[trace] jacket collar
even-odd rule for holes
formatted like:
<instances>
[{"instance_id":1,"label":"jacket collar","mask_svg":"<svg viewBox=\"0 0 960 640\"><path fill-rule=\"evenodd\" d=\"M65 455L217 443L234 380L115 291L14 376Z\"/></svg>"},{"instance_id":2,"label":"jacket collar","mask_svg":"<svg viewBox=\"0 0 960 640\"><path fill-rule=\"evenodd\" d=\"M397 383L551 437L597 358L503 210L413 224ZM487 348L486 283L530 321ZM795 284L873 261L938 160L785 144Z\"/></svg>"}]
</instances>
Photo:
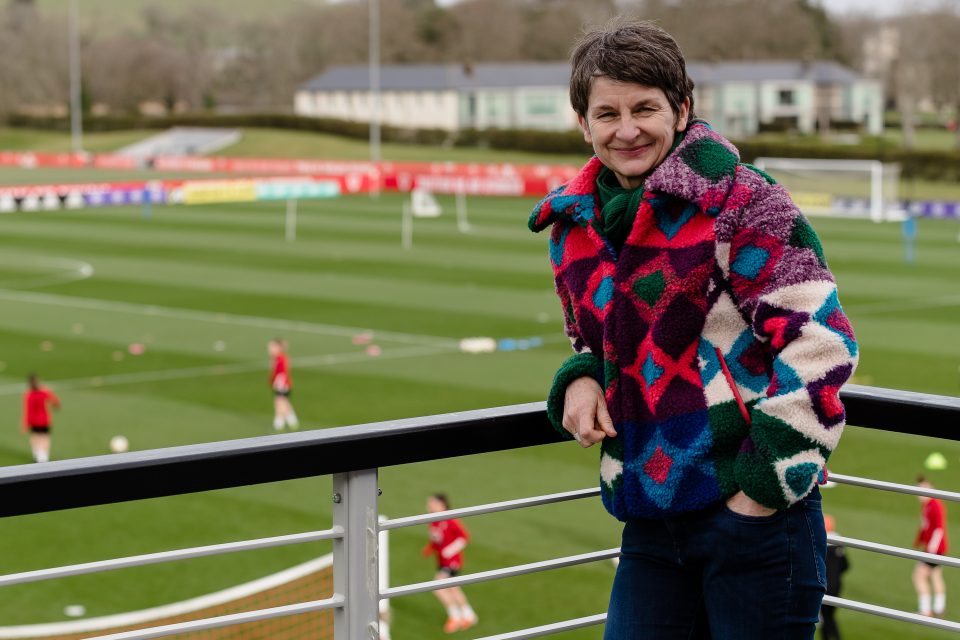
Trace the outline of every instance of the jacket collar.
<instances>
[{"instance_id":1,"label":"jacket collar","mask_svg":"<svg viewBox=\"0 0 960 640\"><path fill-rule=\"evenodd\" d=\"M647 191L662 192L695 204L711 216L718 213L733 183L736 168L739 161L739 153L731 143L714 131L704 120L692 121L683 140L646 179L644 187ZM603 165L595 155L571 181L546 196L534 209L528 221L529 228L537 233L557 220L571 220L581 224L589 223L597 214L598 203L596 178Z\"/></svg>"}]
</instances>

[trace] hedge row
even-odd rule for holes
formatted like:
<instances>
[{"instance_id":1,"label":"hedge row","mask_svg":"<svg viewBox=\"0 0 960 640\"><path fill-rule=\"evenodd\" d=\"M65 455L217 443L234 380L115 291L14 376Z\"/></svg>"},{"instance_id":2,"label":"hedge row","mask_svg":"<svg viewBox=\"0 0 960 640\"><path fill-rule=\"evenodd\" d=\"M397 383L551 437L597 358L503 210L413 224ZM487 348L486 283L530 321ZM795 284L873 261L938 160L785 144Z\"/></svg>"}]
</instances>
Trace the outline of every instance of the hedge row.
<instances>
[{"instance_id":1,"label":"hedge row","mask_svg":"<svg viewBox=\"0 0 960 640\"><path fill-rule=\"evenodd\" d=\"M905 178L941 181L960 181L960 151L909 151L881 143L854 145L831 145L810 141L746 141L736 143L744 161L749 162L760 156L839 159L876 159L901 165L901 175ZM369 137L369 126L364 123L282 114L247 114L229 115L207 114L188 114L163 117L131 116L106 116L84 118L85 131L109 131L141 128L164 129L175 126L256 127L318 132L365 140ZM560 132L533 130L464 130L454 133L439 129L407 129L384 125L381 131L382 141L389 142L466 147L482 147L540 153L586 155L591 152L578 131ZM69 120L62 118L41 118L18 115L8 118L8 126L69 131Z\"/></svg>"},{"instance_id":2,"label":"hedge row","mask_svg":"<svg viewBox=\"0 0 960 640\"><path fill-rule=\"evenodd\" d=\"M369 124L332 119L307 117L287 114L247 114L229 115L207 114L185 114L160 117L136 116L132 115L84 117L84 130L94 132L139 129L164 129L175 126L242 127L256 127L317 132L364 140L369 139ZM485 130L467 129L454 133L441 129L409 129L383 125L380 138L385 142L522 150L542 153L583 154L591 151L578 132L557 132L533 130ZM48 118L14 114L7 119L8 126L14 127L69 131L70 124L67 118Z\"/></svg>"}]
</instances>

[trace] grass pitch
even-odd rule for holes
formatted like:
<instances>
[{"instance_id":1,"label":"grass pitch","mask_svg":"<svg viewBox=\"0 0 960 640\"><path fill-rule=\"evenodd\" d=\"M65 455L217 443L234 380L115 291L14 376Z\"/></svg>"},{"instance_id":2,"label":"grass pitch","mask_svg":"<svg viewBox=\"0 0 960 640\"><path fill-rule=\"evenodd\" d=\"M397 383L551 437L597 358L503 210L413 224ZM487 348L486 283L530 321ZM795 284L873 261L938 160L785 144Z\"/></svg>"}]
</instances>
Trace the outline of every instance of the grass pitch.
<instances>
[{"instance_id":1,"label":"grass pitch","mask_svg":"<svg viewBox=\"0 0 960 640\"><path fill-rule=\"evenodd\" d=\"M65 408L55 417L54 458L104 454L111 436L124 434L136 450L272 433L266 341L279 334L291 342L295 405L306 429L541 400L554 370L567 353L543 238L524 228L530 199L470 199L471 234L457 232L452 201L440 198L447 211L441 219L416 219L412 251L400 249L400 195L301 203L297 242L284 242L282 203L155 209L147 219L138 208L0 215L0 417L0 465L26 464L30 453L18 426L23 377L35 370L60 394ZM917 264L903 263L899 226L815 218L863 352L857 383L957 395L960 359L960 246L955 222L921 220ZM330 480L317 479L4 520L0 573L253 537L324 528L330 525ZM62 620L66 604L84 604L91 617L177 601L258 577L327 551L322 543L148 567L2 589L0 625ZM428 492L445 490L458 506L594 485L597 453L564 444L381 470L382 511L392 517L420 513ZM594 500L469 519L468 572L617 546L618 528ZM475 634L486 635L603 611L614 571L608 562L466 588L482 621ZM943 488L960 487L960 445L850 428L831 462L831 470L909 483L931 450L945 454L950 466L933 477ZM825 491L825 506L844 535L909 546L919 519L916 499L840 487ZM910 610L916 605L908 577L913 563L853 551L845 595ZM442 637L443 611L431 595L423 594L394 601L394 636L399 640ZM426 530L391 532L392 584L429 580L432 566L418 555ZM938 638L946 635L840 611L846 638ZM477 335L505 338L543 337L544 348L470 356L455 349L456 339ZM371 330L382 355L372 356L352 338ZM563 635L583 639L600 637L596 628ZM953 593L960 593L960 581L946 572ZM130 355L134 343L145 345L143 355Z\"/></svg>"}]
</instances>

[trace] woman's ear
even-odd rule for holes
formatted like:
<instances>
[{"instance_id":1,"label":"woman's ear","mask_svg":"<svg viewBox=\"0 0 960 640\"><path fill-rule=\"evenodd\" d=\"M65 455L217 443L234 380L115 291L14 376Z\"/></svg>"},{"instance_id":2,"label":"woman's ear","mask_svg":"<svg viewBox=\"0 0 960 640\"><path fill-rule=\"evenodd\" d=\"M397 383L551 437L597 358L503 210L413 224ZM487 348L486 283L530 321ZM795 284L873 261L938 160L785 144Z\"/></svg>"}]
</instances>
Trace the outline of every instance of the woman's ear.
<instances>
[{"instance_id":1,"label":"woman's ear","mask_svg":"<svg viewBox=\"0 0 960 640\"><path fill-rule=\"evenodd\" d=\"M581 128L583 132L585 142L592 145L593 144L592 137L590 132L588 123L583 115L577 114L578 121Z\"/></svg>"},{"instance_id":2,"label":"woman's ear","mask_svg":"<svg viewBox=\"0 0 960 640\"><path fill-rule=\"evenodd\" d=\"M681 132L685 130L688 124L690 105L690 98L686 97L681 104L675 129L677 132Z\"/></svg>"}]
</instances>

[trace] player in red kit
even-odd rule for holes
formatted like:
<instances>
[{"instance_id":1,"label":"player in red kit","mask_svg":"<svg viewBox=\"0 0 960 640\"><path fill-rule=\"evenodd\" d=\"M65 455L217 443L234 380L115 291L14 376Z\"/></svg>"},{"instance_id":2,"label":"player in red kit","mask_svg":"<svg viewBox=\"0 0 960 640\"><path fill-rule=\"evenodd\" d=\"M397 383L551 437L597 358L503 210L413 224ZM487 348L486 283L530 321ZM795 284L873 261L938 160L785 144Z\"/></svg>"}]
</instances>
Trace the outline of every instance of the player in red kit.
<instances>
[{"instance_id":1,"label":"player in red kit","mask_svg":"<svg viewBox=\"0 0 960 640\"><path fill-rule=\"evenodd\" d=\"M469 534L457 519L450 519L428 524L430 540L423 550L423 556L436 555L438 568L434 579L450 578L458 575L463 565L463 551L469 540ZM446 609L448 617L443 630L448 633L469 628L477 624L478 619L462 590L458 587L451 587L433 592ZM427 499L427 510L431 513L438 513L449 509L449 502L445 494L434 494Z\"/></svg>"},{"instance_id":2,"label":"player in red kit","mask_svg":"<svg viewBox=\"0 0 960 640\"><path fill-rule=\"evenodd\" d=\"M940 500L923 496L918 496L922 506L921 527L916 537L914 546L928 553L940 555L946 555L948 547L945 507ZM920 614L928 616L943 617L945 611L946 589L940 565L924 562L918 562L914 570L912 578L918 597ZM917 486L930 489L934 487L923 475L917 477Z\"/></svg>"},{"instance_id":3,"label":"player in red kit","mask_svg":"<svg viewBox=\"0 0 960 640\"><path fill-rule=\"evenodd\" d=\"M56 409L60 409L60 402L57 396L50 390L41 386L39 380L36 375L31 374L28 378L28 389L24 396L24 406L22 426L23 431L30 434L30 443L33 456L35 462L48 462L50 455L50 438L51 420L48 405Z\"/></svg>"},{"instance_id":4,"label":"player in red kit","mask_svg":"<svg viewBox=\"0 0 960 640\"><path fill-rule=\"evenodd\" d=\"M268 342L268 352L273 359L270 383L274 396L274 428L278 431L282 430L285 426L296 430L299 426L299 422L290 400L290 396L292 388L292 379L290 374L288 358L286 353L287 345L286 340L275 338Z\"/></svg>"}]
</instances>

